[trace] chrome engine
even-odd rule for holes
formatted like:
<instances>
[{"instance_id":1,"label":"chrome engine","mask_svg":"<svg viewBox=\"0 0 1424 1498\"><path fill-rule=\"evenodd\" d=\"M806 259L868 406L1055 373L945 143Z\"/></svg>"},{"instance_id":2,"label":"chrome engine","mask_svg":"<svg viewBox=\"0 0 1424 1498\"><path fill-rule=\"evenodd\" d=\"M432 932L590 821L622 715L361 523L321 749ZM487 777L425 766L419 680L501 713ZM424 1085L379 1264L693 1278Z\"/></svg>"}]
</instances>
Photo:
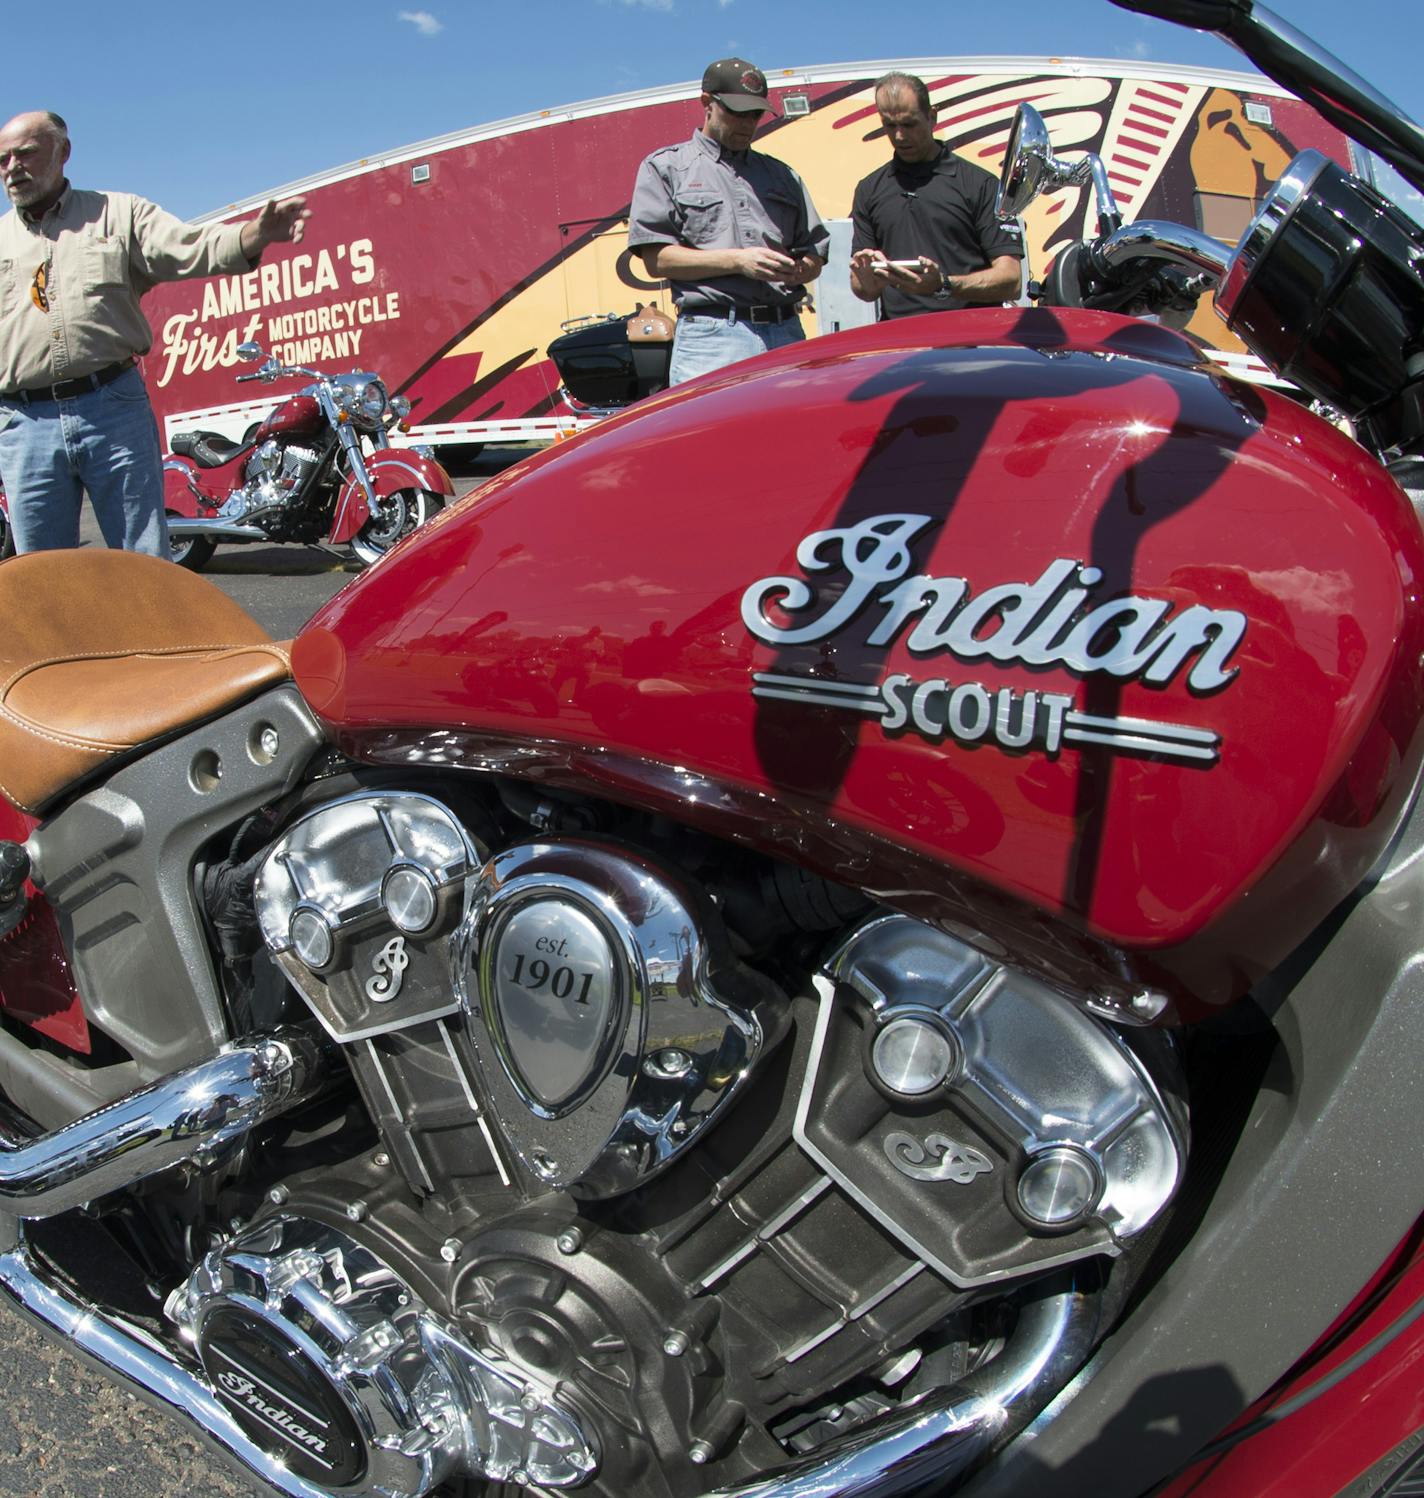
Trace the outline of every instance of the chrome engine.
<instances>
[{"instance_id":1,"label":"chrome engine","mask_svg":"<svg viewBox=\"0 0 1424 1498\"><path fill-rule=\"evenodd\" d=\"M293 445L286 445L270 437L252 452L244 468L245 484L231 493L218 512L219 518L234 522L253 519L260 514L289 504L302 492L309 477L320 460L320 454L314 450Z\"/></svg>"},{"instance_id":2,"label":"chrome engine","mask_svg":"<svg viewBox=\"0 0 1424 1498\"><path fill-rule=\"evenodd\" d=\"M1004 1403L1040 1376L1068 1328L1062 1267L1119 1255L1172 1199L1186 1162L1185 1117L1170 1049L1146 1049L1041 981L946 933L900 915L873 915L836 941L798 989L757 969L730 933L717 901L667 859L611 838L540 836L492 852L480 820L428 794L386 789L332 802L294 822L260 862L253 891L263 942L346 1060L382 1142L376 1153L286 1181L248 1228L211 1251L168 1305L241 1439L322 1490L421 1497L454 1472L551 1489L587 1485L599 1492L732 1492L779 1463L811 1463L810 1491L826 1478L818 1454L867 1421L886 1432L998 1343L1003 1294L1027 1286L1020 1337L993 1361L1005 1386L971 1419L960 1406L945 1430L976 1455L1004 1423Z\"/></svg>"}]
</instances>

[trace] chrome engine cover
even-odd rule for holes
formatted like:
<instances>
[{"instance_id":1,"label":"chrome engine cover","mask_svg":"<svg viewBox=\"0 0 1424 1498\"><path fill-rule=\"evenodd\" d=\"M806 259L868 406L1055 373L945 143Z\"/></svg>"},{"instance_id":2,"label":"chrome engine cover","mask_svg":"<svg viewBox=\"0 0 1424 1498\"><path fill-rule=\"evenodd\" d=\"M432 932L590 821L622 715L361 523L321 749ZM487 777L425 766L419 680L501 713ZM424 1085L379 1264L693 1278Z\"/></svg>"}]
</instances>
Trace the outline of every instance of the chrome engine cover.
<instances>
[{"instance_id":1,"label":"chrome engine cover","mask_svg":"<svg viewBox=\"0 0 1424 1498\"><path fill-rule=\"evenodd\" d=\"M417 1025L459 1009L448 978L448 939L463 912L466 878L487 856L446 806L430 797L410 792L381 792L348 796L310 813L292 826L261 864L255 882L255 906L265 942L333 1039L345 1044Z\"/></svg>"},{"instance_id":2,"label":"chrome engine cover","mask_svg":"<svg viewBox=\"0 0 1424 1498\"><path fill-rule=\"evenodd\" d=\"M1032 975L998 962L963 941L903 915L873 919L853 935L827 969L811 1060L799 1102L795 1132L800 1147L844 1190L879 1217L908 1248L957 1287L966 1288L1031 1273L1100 1253L1113 1254L1157 1217L1176 1191L1186 1162L1185 1107L1165 1093L1123 1035ZM1174 1070L1165 1049L1159 1070Z\"/></svg>"},{"instance_id":3,"label":"chrome engine cover","mask_svg":"<svg viewBox=\"0 0 1424 1498\"><path fill-rule=\"evenodd\" d=\"M278 1464L325 1491L336 1489L355 1498L420 1498L455 1472L546 1489L582 1483L598 1466L598 1453L576 1415L522 1369L472 1348L453 1325L432 1313L375 1253L340 1232L302 1218L282 1217L255 1226L208 1255L168 1303L167 1312L185 1339L194 1343L213 1391L252 1440Z\"/></svg>"},{"instance_id":4,"label":"chrome engine cover","mask_svg":"<svg viewBox=\"0 0 1424 1498\"><path fill-rule=\"evenodd\" d=\"M735 960L715 909L701 892L636 850L606 841L569 839L516 846L490 860L475 882L467 916L456 938L454 981L467 1018L476 1065L501 1130L536 1183L590 1199L615 1195L639 1185L689 1147L751 1075L761 1054L779 1036L782 1007L776 986Z\"/></svg>"}]
</instances>

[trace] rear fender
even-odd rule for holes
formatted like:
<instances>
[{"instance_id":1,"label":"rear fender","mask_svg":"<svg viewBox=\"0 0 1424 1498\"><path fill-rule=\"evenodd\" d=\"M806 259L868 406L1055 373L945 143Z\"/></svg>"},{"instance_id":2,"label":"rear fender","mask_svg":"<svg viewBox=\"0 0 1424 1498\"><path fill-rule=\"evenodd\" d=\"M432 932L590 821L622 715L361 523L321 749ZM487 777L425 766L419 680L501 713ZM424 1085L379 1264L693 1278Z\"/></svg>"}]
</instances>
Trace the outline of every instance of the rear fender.
<instances>
[{"instance_id":1,"label":"rear fender","mask_svg":"<svg viewBox=\"0 0 1424 1498\"><path fill-rule=\"evenodd\" d=\"M365 465L373 493L383 498L407 489L421 489L447 496L454 496L454 486L448 474L438 462L408 449L385 448L366 456ZM369 517L367 498L358 480L353 477L346 481L339 496L328 541L332 544L348 543L362 528Z\"/></svg>"},{"instance_id":2,"label":"rear fender","mask_svg":"<svg viewBox=\"0 0 1424 1498\"><path fill-rule=\"evenodd\" d=\"M163 456L164 509L169 513L184 517L196 518L210 513L218 501L204 491L200 479L200 470L190 459L169 453Z\"/></svg>"}]
</instances>

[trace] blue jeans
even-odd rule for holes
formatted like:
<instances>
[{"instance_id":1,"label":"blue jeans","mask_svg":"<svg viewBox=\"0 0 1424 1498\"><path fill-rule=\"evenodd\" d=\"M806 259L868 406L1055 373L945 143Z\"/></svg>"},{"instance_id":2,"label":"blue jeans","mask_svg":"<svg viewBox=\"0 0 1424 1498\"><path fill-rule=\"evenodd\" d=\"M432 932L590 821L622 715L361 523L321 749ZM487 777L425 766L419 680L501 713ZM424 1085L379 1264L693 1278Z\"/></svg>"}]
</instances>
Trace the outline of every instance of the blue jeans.
<instances>
[{"instance_id":1,"label":"blue jeans","mask_svg":"<svg viewBox=\"0 0 1424 1498\"><path fill-rule=\"evenodd\" d=\"M679 315L676 324L668 384L674 385L733 363L803 340L805 335L798 317L791 317L779 323L758 323L688 313Z\"/></svg>"},{"instance_id":2,"label":"blue jeans","mask_svg":"<svg viewBox=\"0 0 1424 1498\"><path fill-rule=\"evenodd\" d=\"M136 367L97 389L64 401L35 400L27 404L0 399L0 477L4 483L17 552L70 548L78 546L82 497L86 491L108 547L168 557L169 545L163 502L161 455L157 426L142 377Z\"/></svg>"}]
</instances>

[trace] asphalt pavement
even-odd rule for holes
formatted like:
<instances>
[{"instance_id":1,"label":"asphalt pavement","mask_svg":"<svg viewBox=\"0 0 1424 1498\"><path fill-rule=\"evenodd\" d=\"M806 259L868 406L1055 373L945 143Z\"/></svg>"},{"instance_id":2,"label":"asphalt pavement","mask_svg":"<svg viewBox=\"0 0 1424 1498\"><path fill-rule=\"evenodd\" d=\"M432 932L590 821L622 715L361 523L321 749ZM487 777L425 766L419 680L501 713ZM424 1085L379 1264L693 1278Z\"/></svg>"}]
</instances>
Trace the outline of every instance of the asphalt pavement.
<instances>
[{"instance_id":1,"label":"asphalt pavement","mask_svg":"<svg viewBox=\"0 0 1424 1498\"><path fill-rule=\"evenodd\" d=\"M274 1490L245 1479L176 1419L159 1412L93 1370L7 1308L0 1310L0 1494L5 1498L269 1498ZM349 561L315 546L220 546L204 573L279 639L292 637L311 614L354 577L356 569ZM459 496L526 454L531 449L491 448L451 468ZM104 544L87 510L81 529L82 545Z\"/></svg>"}]
</instances>

